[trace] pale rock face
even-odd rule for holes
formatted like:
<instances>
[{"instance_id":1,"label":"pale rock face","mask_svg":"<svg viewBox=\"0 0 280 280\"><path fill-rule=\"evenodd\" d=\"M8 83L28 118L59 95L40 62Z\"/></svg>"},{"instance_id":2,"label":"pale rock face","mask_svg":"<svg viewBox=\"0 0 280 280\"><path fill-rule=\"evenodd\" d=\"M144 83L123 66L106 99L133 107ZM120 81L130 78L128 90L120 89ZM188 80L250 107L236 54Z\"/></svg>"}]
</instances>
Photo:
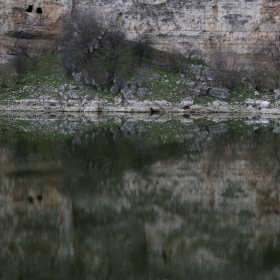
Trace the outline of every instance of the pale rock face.
<instances>
[{"instance_id":1,"label":"pale rock face","mask_svg":"<svg viewBox=\"0 0 280 280\"><path fill-rule=\"evenodd\" d=\"M59 32L59 22L64 15L70 14L72 8L98 10L99 14L107 15L108 19L116 20L126 34L129 39L135 39L145 32L149 33L154 40L156 48L169 51L177 49L186 55L190 49L198 50L207 60L211 59L214 50L220 47L230 52L239 54L244 62L249 62L253 60L252 54L260 49L275 33L279 19L280 3L276 1L258 0L212 0L208 1L186 0L182 1L174 0L149 0L145 1L127 0L108 1L94 0L74 0L47 0L26 2L25 0L5 0L0 2L0 34L1 38L0 53L0 60L5 60L16 42L17 37L29 38L29 53L35 52L44 53L53 51L52 44L53 39ZM28 12L29 5L33 5L32 12Z\"/></svg>"},{"instance_id":2,"label":"pale rock face","mask_svg":"<svg viewBox=\"0 0 280 280\"><path fill-rule=\"evenodd\" d=\"M0 48L0 62L5 62L9 56L13 51L17 44L24 44L27 46L27 50L30 55L35 54L45 54L54 51L54 41L57 37L60 31L61 19L65 16L70 14L72 6L72 0L43 0L39 1L35 0L28 1L22 0L5 0L0 2L0 37L1 41Z\"/></svg>"},{"instance_id":3,"label":"pale rock face","mask_svg":"<svg viewBox=\"0 0 280 280\"><path fill-rule=\"evenodd\" d=\"M273 31L279 20L279 15L280 5L278 1L271 2L264 0L237 0L199 1L195 0L181 1L176 0L166 1L137 1L133 0L125 1L121 0L115 1L109 0L105 2L96 0L95 1L77 0L76 6L81 9L90 7L105 13L110 14L117 19L129 38L133 39L147 31L154 38L156 45L159 49L171 51L178 48L182 53L187 54L189 48L200 50L205 58L211 59L211 53L219 46L227 51L237 53L242 56L242 61L248 61L252 60L252 53L261 48L270 36L273 36Z\"/></svg>"}]
</instances>

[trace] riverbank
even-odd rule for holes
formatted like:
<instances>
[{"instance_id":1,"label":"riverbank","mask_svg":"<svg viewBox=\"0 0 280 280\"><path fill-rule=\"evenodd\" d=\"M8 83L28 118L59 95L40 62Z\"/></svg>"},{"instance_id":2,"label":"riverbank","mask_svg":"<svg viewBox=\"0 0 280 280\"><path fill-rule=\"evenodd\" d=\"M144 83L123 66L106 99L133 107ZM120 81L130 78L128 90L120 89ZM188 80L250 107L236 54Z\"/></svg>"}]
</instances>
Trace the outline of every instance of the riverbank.
<instances>
[{"instance_id":1,"label":"riverbank","mask_svg":"<svg viewBox=\"0 0 280 280\"><path fill-rule=\"evenodd\" d=\"M236 88L230 90L226 88L215 84L215 72L212 68L205 65L189 64L187 73L170 73L158 67L144 68L142 72L124 83L120 88L115 84L109 89L100 89L82 84L75 77L66 74L56 55L49 55L38 58L37 65L30 69L26 75L20 79L9 83L9 87L3 87L0 91L0 112L75 112L92 113L96 112L166 114L172 113L181 114L213 114L217 113L255 115L280 115L280 89L271 87L264 88L260 91L255 90L255 85L248 77L249 73L243 72L244 76L240 85Z\"/></svg>"},{"instance_id":2,"label":"riverbank","mask_svg":"<svg viewBox=\"0 0 280 280\"><path fill-rule=\"evenodd\" d=\"M201 104L195 104L193 100L189 98L183 100L179 103L172 103L164 100L146 101L140 101L122 102L122 97L117 97L113 100L101 99L85 100L87 99L79 100L64 100L45 97L46 98L34 99L29 99L13 100L8 103L0 104L0 111L4 112L8 111L21 112L27 111L38 112L78 112L89 113L102 112L107 113L111 112L118 113L138 113L161 114L177 113L184 114L214 114L218 113L235 114L261 115L265 114L272 115L280 115L280 108L279 103L271 104L270 101L258 99L247 99L242 103L232 104L222 101L216 99L212 102Z\"/></svg>"}]
</instances>

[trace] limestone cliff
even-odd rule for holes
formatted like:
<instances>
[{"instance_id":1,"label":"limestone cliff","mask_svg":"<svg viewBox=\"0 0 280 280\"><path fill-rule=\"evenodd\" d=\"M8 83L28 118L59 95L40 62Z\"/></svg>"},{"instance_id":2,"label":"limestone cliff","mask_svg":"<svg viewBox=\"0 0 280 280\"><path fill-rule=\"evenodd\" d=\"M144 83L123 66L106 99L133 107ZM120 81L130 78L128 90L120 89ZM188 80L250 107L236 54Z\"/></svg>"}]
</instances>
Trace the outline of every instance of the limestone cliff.
<instances>
[{"instance_id":1,"label":"limestone cliff","mask_svg":"<svg viewBox=\"0 0 280 280\"><path fill-rule=\"evenodd\" d=\"M43 0L39 2L35 0L27 2L26 0L5 0L0 2L0 35L1 39L0 52L0 59L4 60L7 54L10 54L18 39L28 39L28 53L46 53L54 50L52 42L58 33L60 18L70 13L72 8L98 10L98 12L106 13L119 22L120 26L125 30L128 38L134 39L146 31L154 38L156 48L166 50L178 49L186 54L190 48L200 51L205 57L210 58L212 50L220 46L228 51L240 54L247 61L252 60L252 54L256 51L276 32L279 19L280 5L278 1L258 0L181 0L132 0L128 1L75 0L72 4L72 0Z\"/></svg>"},{"instance_id":2,"label":"limestone cliff","mask_svg":"<svg viewBox=\"0 0 280 280\"><path fill-rule=\"evenodd\" d=\"M0 61L4 62L8 57L9 55L13 53L18 44L23 45L29 54L43 54L53 52L55 47L54 43L53 43L59 33L61 19L66 15L70 15L72 4L72 0L45 0L39 1L35 0L31 1L21 0L5 0L0 2L0 38L1 42L0 47Z\"/></svg>"},{"instance_id":3,"label":"limestone cliff","mask_svg":"<svg viewBox=\"0 0 280 280\"><path fill-rule=\"evenodd\" d=\"M81 9L90 7L96 10L103 11L117 19L129 38L133 39L145 32L149 33L153 37L157 47L160 49L170 51L179 49L182 53L187 54L190 49L200 51L206 59L210 59L214 49L220 47L227 51L240 54L242 58L248 61L252 60L252 54L258 51L267 42L268 38L274 36L279 22L279 13L280 5L278 1L256 0L185 0L181 1L175 0L162 0L148 1L144 0L116 1L104 1L96 0L92 1L82 0L76 0L75 7Z\"/></svg>"}]
</instances>

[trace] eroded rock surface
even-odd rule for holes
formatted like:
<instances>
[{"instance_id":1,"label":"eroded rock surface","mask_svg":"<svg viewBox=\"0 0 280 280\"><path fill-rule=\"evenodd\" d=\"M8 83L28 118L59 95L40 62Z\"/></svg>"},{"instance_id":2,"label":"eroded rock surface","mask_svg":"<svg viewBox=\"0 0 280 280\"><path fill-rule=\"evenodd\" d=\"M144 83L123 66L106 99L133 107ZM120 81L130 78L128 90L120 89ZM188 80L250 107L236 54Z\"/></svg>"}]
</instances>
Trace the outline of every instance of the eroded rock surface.
<instances>
[{"instance_id":1,"label":"eroded rock surface","mask_svg":"<svg viewBox=\"0 0 280 280\"><path fill-rule=\"evenodd\" d=\"M146 32L154 39L155 46L163 50L171 51L177 49L186 55L190 54L190 50L194 51L199 57L210 59L213 52L218 46L242 56L242 61L252 61L252 54L257 51L272 37L276 34L279 20L279 13L280 5L277 1L257 0L250 1L246 0L236 1L232 0L204 1L199 1L194 0L184 1L171 0L141 1L132 0L126 1L121 0L115 1L110 0L106 1L96 0L97 1L80 0L74 1L68 0L29 2L22 0L5 0L0 2L0 34L1 38L0 59L5 60L19 39L28 39L28 45L29 53L43 53L53 51L53 39L59 31L59 22L64 15L69 14L74 5L79 9L90 9L97 10L101 14L105 13L118 23L125 32L129 39L135 39Z\"/></svg>"},{"instance_id":2,"label":"eroded rock surface","mask_svg":"<svg viewBox=\"0 0 280 280\"><path fill-rule=\"evenodd\" d=\"M0 62L5 62L9 56L13 53L16 47L24 45L29 55L40 54L46 54L56 50L55 41L60 32L61 22L62 18L70 14L72 7L72 1L70 0L35 1L35 0L27 2L23 0L5 0L0 2Z\"/></svg>"}]
</instances>

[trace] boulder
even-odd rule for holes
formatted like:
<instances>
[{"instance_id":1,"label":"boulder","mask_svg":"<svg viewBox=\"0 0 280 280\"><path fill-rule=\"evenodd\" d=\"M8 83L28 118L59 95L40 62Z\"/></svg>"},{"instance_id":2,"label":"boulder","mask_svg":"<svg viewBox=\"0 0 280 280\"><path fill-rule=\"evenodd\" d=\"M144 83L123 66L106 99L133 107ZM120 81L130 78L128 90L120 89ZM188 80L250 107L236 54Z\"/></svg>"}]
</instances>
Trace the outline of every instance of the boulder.
<instances>
[{"instance_id":1,"label":"boulder","mask_svg":"<svg viewBox=\"0 0 280 280\"><path fill-rule=\"evenodd\" d=\"M193 81L188 81L184 84L189 88L194 88L196 85L197 84Z\"/></svg>"},{"instance_id":2,"label":"boulder","mask_svg":"<svg viewBox=\"0 0 280 280\"><path fill-rule=\"evenodd\" d=\"M275 99L279 98L280 94L280 88L276 88L278 89L274 89L275 98L277 98Z\"/></svg>"},{"instance_id":3,"label":"boulder","mask_svg":"<svg viewBox=\"0 0 280 280\"><path fill-rule=\"evenodd\" d=\"M82 73L78 72L80 73L75 73L75 71L72 75L75 81L75 82L80 83L84 82L83 81L83 77Z\"/></svg>"},{"instance_id":4,"label":"boulder","mask_svg":"<svg viewBox=\"0 0 280 280\"><path fill-rule=\"evenodd\" d=\"M120 97L116 97L114 100L114 104L118 105L121 104L122 100Z\"/></svg>"},{"instance_id":5,"label":"boulder","mask_svg":"<svg viewBox=\"0 0 280 280\"><path fill-rule=\"evenodd\" d=\"M145 96L147 94L148 90L148 89L144 87L140 87L138 90L137 95L141 97Z\"/></svg>"},{"instance_id":6,"label":"boulder","mask_svg":"<svg viewBox=\"0 0 280 280\"><path fill-rule=\"evenodd\" d=\"M129 93L127 92L131 92L130 88L127 86L125 86L125 87L121 89L121 93L124 94Z\"/></svg>"},{"instance_id":7,"label":"boulder","mask_svg":"<svg viewBox=\"0 0 280 280\"><path fill-rule=\"evenodd\" d=\"M110 92L114 93L118 93L119 89L120 88L116 85L114 85L110 88Z\"/></svg>"},{"instance_id":8,"label":"boulder","mask_svg":"<svg viewBox=\"0 0 280 280\"><path fill-rule=\"evenodd\" d=\"M67 85L62 84L58 86L58 89L63 92L64 91L66 90L67 86Z\"/></svg>"},{"instance_id":9,"label":"boulder","mask_svg":"<svg viewBox=\"0 0 280 280\"><path fill-rule=\"evenodd\" d=\"M50 99L52 100L48 100L49 105L54 106L58 105L59 101L58 100Z\"/></svg>"},{"instance_id":10,"label":"boulder","mask_svg":"<svg viewBox=\"0 0 280 280\"><path fill-rule=\"evenodd\" d=\"M205 77L207 81L213 81L215 77L214 78L214 74L213 71L209 68L205 68L204 72L203 73L203 74Z\"/></svg>"},{"instance_id":11,"label":"boulder","mask_svg":"<svg viewBox=\"0 0 280 280\"><path fill-rule=\"evenodd\" d=\"M251 106L249 105L254 106L256 105L256 100L251 99L249 98L248 98L244 100L244 102L247 106Z\"/></svg>"},{"instance_id":12,"label":"boulder","mask_svg":"<svg viewBox=\"0 0 280 280\"><path fill-rule=\"evenodd\" d=\"M77 92L73 91L70 90L67 94L69 98L73 99L77 99L78 97L78 96Z\"/></svg>"},{"instance_id":13,"label":"boulder","mask_svg":"<svg viewBox=\"0 0 280 280\"><path fill-rule=\"evenodd\" d=\"M269 108L270 106L270 102L268 101L263 101L259 104L259 108Z\"/></svg>"},{"instance_id":14,"label":"boulder","mask_svg":"<svg viewBox=\"0 0 280 280\"><path fill-rule=\"evenodd\" d=\"M190 111L194 113L197 113L202 111L203 109L203 107L199 105L191 105L190 107Z\"/></svg>"},{"instance_id":15,"label":"boulder","mask_svg":"<svg viewBox=\"0 0 280 280\"><path fill-rule=\"evenodd\" d=\"M136 102L136 98L132 93L130 89L129 91L128 91L124 93L123 94L123 95L125 99L128 103L132 103Z\"/></svg>"},{"instance_id":16,"label":"boulder","mask_svg":"<svg viewBox=\"0 0 280 280\"><path fill-rule=\"evenodd\" d=\"M228 106L228 103L227 102L223 102L218 100L216 100L212 103L214 107Z\"/></svg>"},{"instance_id":17,"label":"boulder","mask_svg":"<svg viewBox=\"0 0 280 280\"><path fill-rule=\"evenodd\" d=\"M85 106L84 112L96 112L100 109L99 102L95 100L94 100L90 102Z\"/></svg>"},{"instance_id":18,"label":"boulder","mask_svg":"<svg viewBox=\"0 0 280 280\"><path fill-rule=\"evenodd\" d=\"M228 98L230 95L229 90L226 88L211 88L209 91L209 95L217 98Z\"/></svg>"},{"instance_id":19,"label":"boulder","mask_svg":"<svg viewBox=\"0 0 280 280\"><path fill-rule=\"evenodd\" d=\"M193 103L193 100L189 99L185 100L182 100L178 107L180 109L188 109L192 104L193 106L194 101Z\"/></svg>"}]
</instances>

